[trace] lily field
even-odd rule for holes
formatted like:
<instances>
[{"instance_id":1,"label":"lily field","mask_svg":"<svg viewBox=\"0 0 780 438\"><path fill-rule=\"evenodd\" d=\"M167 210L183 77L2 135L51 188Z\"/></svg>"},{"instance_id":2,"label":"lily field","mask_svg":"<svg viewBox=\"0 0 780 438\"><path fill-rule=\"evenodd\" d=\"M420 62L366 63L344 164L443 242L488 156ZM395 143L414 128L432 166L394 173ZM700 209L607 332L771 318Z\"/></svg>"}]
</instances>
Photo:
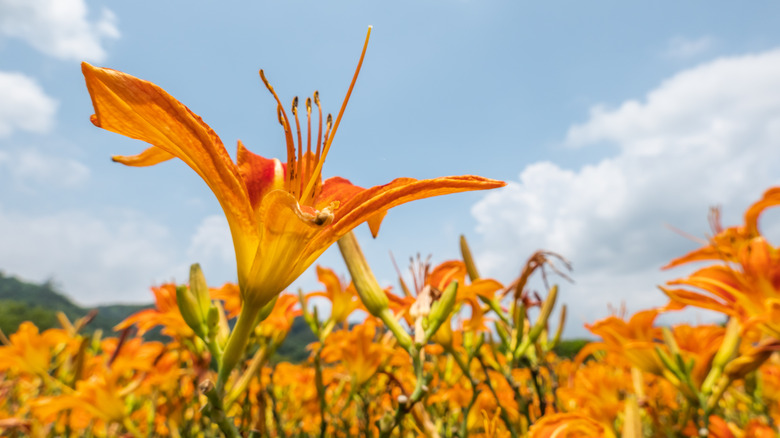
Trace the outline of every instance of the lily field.
<instances>
[{"instance_id":1,"label":"lily field","mask_svg":"<svg viewBox=\"0 0 780 438\"><path fill-rule=\"evenodd\" d=\"M723 224L717 207L710 212L711 235L703 236L699 248L668 261L667 281L655 291L667 304L630 313L623 310L584 325L594 338L574 355L557 354L567 316L564 293L574 275L565 254L543 247L516 261L518 277L497 279L484 277L464 235L460 237L460 258L436 264L418 256L406 270L399 267L396 287L381 287L352 230L365 223L377 238L389 208L439 195L501 188L507 183L473 174L422 179L402 177L365 189L342 177L323 178L323 170L363 64L371 32L370 26L344 101L334 115L325 113L318 93L283 103L263 69L258 73L273 102L285 143L281 159L262 157L239 142L234 161L213 129L189 108L154 83L114 69L81 64L94 113L90 120L98 128L146 143L138 155L112 157L117 166L150 167L172 159L190 166L214 194L227 220L235 254L237 283L213 284L195 259L185 284L167 283L151 287L155 307L134 313L109 332L89 331L92 314L72 321L60 313L59 327L40 331L34 321L23 322L15 333L0 333L0 437L435 437L568 438L583 437L777 437L780 423L780 251L762 235L758 220L766 210L780 205L780 186L754 194L740 224ZM297 317L304 320L318 341L306 346L308 357L300 363L283 362L275 355ZM687 308L704 309L719 314L718 324L661 324L659 319ZM337 247L348 271L342 272L316 264L319 257L331 246ZM315 266L319 287L296 291L291 285L311 266ZM159 329L167 340L154 342L144 335ZM678 278L673 268L692 267L692 273ZM118 137L105 132L105 143Z\"/></svg>"}]
</instances>

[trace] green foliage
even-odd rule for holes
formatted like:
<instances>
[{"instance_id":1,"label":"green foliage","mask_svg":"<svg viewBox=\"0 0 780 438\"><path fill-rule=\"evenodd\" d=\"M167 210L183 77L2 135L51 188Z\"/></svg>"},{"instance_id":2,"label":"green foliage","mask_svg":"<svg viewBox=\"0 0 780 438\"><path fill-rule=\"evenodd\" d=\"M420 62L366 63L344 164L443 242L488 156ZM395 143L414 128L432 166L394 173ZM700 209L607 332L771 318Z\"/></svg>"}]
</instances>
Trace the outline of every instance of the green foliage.
<instances>
[{"instance_id":1,"label":"green foliage","mask_svg":"<svg viewBox=\"0 0 780 438\"><path fill-rule=\"evenodd\" d=\"M7 335L15 332L22 321L32 321L42 331L46 329L59 326L56 317L56 312L61 311L72 321L87 315L92 309L79 306L62 294L56 291L54 283L50 280L40 284L29 283L12 276L8 276L0 272L0 327ZM128 316L143 309L151 307L151 305L106 305L95 307L98 311L95 318L85 329L87 333L100 329L105 333L113 333L113 327Z\"/></svg>"},{"instance_id":2,"label":"green foliage","mask_svg":"<svg viewBox=\"0 0 780 438\"><path fill-rule=\"evenodd\" d=\"M588 339L573 339L569 340L561 340L557 346L553 349L554 353L560 357L565 358L571 359L575 357L584 346L592 341Z\"/></svg>"},{"instance_id":3,"label":"green foliage","mask_svg":"<svg viewBox=\"0 0 780 438\"><path fill-rule=\"evenodd\" d=\"M309 355L306 346L318 340L302 317L298 317L294 321L288 334L281 346L277 350L276 354L273 359L276 362L286 361L294 363L299 363L305 361Z\"/></svg>"},{"instance_id":4,"label":"green foliage","mask_svg":"<svg viewBox=\"0 0 780 438\"><path fill-rule=\"evenodd\" d=\"M7 335L15 332L20 324L25 321L34 321L41 331L58 326L58 324L55 311L38 306L31 306L27 303L16 300L1 299L0 302L0 329Z\"/></svg>"}]
</instances>

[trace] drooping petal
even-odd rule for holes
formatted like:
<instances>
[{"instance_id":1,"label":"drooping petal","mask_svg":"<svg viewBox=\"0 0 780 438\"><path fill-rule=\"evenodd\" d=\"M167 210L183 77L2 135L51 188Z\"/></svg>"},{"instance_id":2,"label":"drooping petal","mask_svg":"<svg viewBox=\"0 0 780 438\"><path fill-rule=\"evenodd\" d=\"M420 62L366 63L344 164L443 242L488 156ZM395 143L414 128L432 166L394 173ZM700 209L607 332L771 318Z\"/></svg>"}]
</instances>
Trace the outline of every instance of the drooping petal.
<instances>
[{"instance_id":1,"label":"drooping petal","mask_svg":"<svg viewBox=\"0 0 780 438\"><path fill-rule=\"evenodd\" d=\"M336 233L347 232L373 215L378 211L386 211L391 208L414 200L454 193L475 190L503 187L504 182L476 176L464 175L466 176L453 176L422 180L418 180L411 178L398 178L385 185L373 187L365 190L346 200L339 199L340 206L335 213L333 227Z\"/></svg>"},{"instance_id":2,"label":"drooping petal","mask_svg":"<svg viewBox=\"0 0 780 438\"><path fill-rule=\"evenodd\" d=\"M353 184L348 180L342 177L333 177L326 180L317 199L317 206L326 206L335 201L342 201L353 198L367 189ZM387 210L381 210L373 214L367 221L373 237L377 237L382 222L387 213Z\"/></svg>"},{"instance_id":3,"label":"drooping petal","mask_svg":"<svg viewBox=\"0 0 780 438\"><path fill-rule=\"evenodd\" d=\"M751 237L753 237L759 234L758 227L758 219L765 209L775 206L780 205L780 187L774 187L767 190L761 199L752 205L745 213L745 226L747 234Z\"/></svg>"},{"instance_id":4,"label":"drooping petal","mask_svg":"<svg viewBox=\"0 0 780 438\"><path fill-rule=\"evenodd\" d=\"M82 63L82 69L95 111L91 121L98 127L149 143L182 160L200 175L214 193L225 212L233 237L239 269L250 264L256 247L257 233L247 191L236 167L216 134L202 119L159 87L147 81L110 69L95 67L87 63Z\"/></svg>"},{"instance_id":5,"label":"drooping petal","mask_svg":"<svg viewBox=\"0 0 780 438\"><path fill-rule=\"evenodd\" d=\"M143 151L141 154L130 156L113 156L111 160L128 166L141 167L152 166L176 157L165 150L152 146Z\"/></svg>"},{"instance_id":6,"label":"drooping petal","mask_svg":"<svg viewBox=\"0 0 780 438\"><path fill-rule=\"evenodd\" d=\"M727 304L722 303L708 296L699 293L693 292L683 289L673 289L661 287L660 289L671 299L677 302L684 304L715 311L730 315L735 313L733 309Z\"/></svg>"},{"instance_id":7,"label":"drooping petal","mask_svg":"<svg viewBox=\"0 0 780 438\"><path fill-rule=\"evenodd\" d=\"M319 209L337 200L340 205L335 209L333 222L328 231L319 234L307 244L305 253L311 254L305 263L307 267L324 251L317 248L326 248L358 225L371 219L375 219L377 214L399 205L419 199L467 191L504 187L504 182L476 176L467 175L445 177L423 180L418 180L411 178L398 178L385 185L360 190L360 188L351 184L343 178L331 178L325 181L320 197L315 203L315 207Z\"/></svg>"}]
</instances>

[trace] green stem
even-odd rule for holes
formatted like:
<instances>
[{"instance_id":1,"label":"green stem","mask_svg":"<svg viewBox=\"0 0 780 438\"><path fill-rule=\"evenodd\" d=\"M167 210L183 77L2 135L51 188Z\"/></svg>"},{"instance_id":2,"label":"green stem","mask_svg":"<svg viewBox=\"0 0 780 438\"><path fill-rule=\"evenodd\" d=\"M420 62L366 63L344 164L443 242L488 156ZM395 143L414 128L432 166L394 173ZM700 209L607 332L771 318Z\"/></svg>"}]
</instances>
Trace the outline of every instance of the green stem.
<instances>
[{"instance_id":1,"label":"green stem","mask_svg":"<svg viewBox=\"0 0 780 438\"><path fill-rule=\"evenodd\" d=\"M211 385L212 387L205 392L206 395L209 402L210 418L216 423L227 438L240 438L240 434L231 419L227 417L223 408L222 401L216 388Z\"/></svg>"},{"instance_id":2,"label":"green stem","mask_svg":"<svg viewBox=\"0 0 780 438\"><path fill-rule=\"evenodd\" d=\"M259 348L255 354L245 372L233 386L226 398L225 405L228 410L238 398L247 388L253 376L257 374L262 365L266 363L267 358L270 356L269 351L270 347L263 348Z\"/></svg>"},{"instance_id":3,"label":"green stem","mask_svg":"<svg viewBox=\"0 0 780 438\"><path fill-rule=\"evenodd\" d=\"M222 356L222 360L219 366L219 372L216 390L219 394L223 393L225 384L231 372L243 357L246 346L255 326L255 322L257 318L259 309L245 305L241 309L241 310L235 325L228 340L226 347Z\"/></svg>"},{"instance_id":4,"label":"green stem","mask_svg":"<svg viewBox=\"0 0 780 438\"><path fill-rule=\"evenodd\" d=\"M500 415L512 438L516 438L518 437L517 433L512 426L512 424L507 414L507 410L503 407L499 400L500 400L495 389L492 384L488 370L481 357L477 356L476 358L480 364L484 371L485 375L485 382L491 393L495 399L497 405L500 409Z\"/></svg>"},{"instance_id":5,"label":"green stem","mask_svg":"<svg viewBox=\"0 0 780 438\"><path fill-rule=\"evenodd\" d=\"M315 372L315 380L317 393L319 401L320 418L321 422L320 427L320 437L324 438L327 431L327 425L325 417L326 406L325 389L323 379L321 354L322 348L319 348L316 353L314 358Z\"/></svg>"},{"instance_id":6,"label":"green stem","mask_svg":"<svg viewBox=\"0 0 780 438\"><path fill-rule=\"evenodd\" d=\"M468 416L479 395L477 389L478 383L473 378L467 365L454 349L449 348L448 351L464 375L470 382L472 390L472 395L468 406L462 409L462 416L463 416L460 427L460 432L459 436L465 438L468 436Z\"/></svg>"}]
</instances>

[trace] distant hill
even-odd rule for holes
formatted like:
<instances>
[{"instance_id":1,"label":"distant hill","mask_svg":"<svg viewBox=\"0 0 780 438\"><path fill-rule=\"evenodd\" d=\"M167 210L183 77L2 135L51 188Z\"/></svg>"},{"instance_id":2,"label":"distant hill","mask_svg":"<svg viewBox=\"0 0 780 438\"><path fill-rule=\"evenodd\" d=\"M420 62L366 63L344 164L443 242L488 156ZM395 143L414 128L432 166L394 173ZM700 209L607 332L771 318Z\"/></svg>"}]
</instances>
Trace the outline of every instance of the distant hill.
<instances>
[{"instance_id":1,"label":"distant hill","mask_svg":"<svg viewBox=\"0 0 780 438\"><path fill-rule=\"evenodd\" d=\"M54 284L50 281L39 284L28 283L0 272L0 329L7 335L14 333L22 321L33 321L41 331L59 326L56 316L56 311L61 311L72 321L84 316L94 308L82 308L75 304L63 294L56 291ZM273 361L301 362L309 356L306 346L317 340L302 317L294 319L292 327L285 341L278 349ZM101 328L106 335L114 334L113 327L130 315L143 309L152 308L152 304L146 305L106 305L94 307L98 312L93 321L85 329L87 333ZM585 339L562 340L555 350L559 356L571 358L589 341ZM153 331L146 338L156 340L166 340L158 331Z\"/></svg>"},{"instance_id":2,"label":"distant hill","mask_svg":"<svg viewBox=\"0 0 780 438\"><path fill-rule=\"evenodd\" d=\"M153 308L153 304L141 305L104 305L91 308L78 306L63 294L57 291L55 285L50 281L39 284L30 283L0 272L0 328L7 336L17 331L19 325L25 321L32 321L41 331L60 326L56 317L56 312L61 311L72 321L87 315L93 309L98 311L94 319L85 329L87 333L100 329L107 335L113 334L113 327L132 314L144 309ZM309 356L305 347L316 339L308 326L302 318L296 318L286 340L277 351L277 360L300 361ZM152 331L146 338L156 340L165 340L161 333Z\"/></svg>"},{"instance_id":3,"label":"distant hill","mask_svg":"<svg viewBox=\"0 0 780 438\"><path fill-rule=\"evenodd\" d=\"M0 271L0 329L7 334L15 332L21 322L29 320L34 322L41 330L59 326L56 317L56 312L61 311L72 321L84 316L94 308L83 308L74 303L64 295L58 292L50 280L41 284L29 283L12 276L8 276ZM100 329L105 333L113 333L113 327L119 322L133 313L153 306L149 305L106 305L94 307L98 312L94 319L86 328L89 332Z\"/></svg>"}]
</instances>

